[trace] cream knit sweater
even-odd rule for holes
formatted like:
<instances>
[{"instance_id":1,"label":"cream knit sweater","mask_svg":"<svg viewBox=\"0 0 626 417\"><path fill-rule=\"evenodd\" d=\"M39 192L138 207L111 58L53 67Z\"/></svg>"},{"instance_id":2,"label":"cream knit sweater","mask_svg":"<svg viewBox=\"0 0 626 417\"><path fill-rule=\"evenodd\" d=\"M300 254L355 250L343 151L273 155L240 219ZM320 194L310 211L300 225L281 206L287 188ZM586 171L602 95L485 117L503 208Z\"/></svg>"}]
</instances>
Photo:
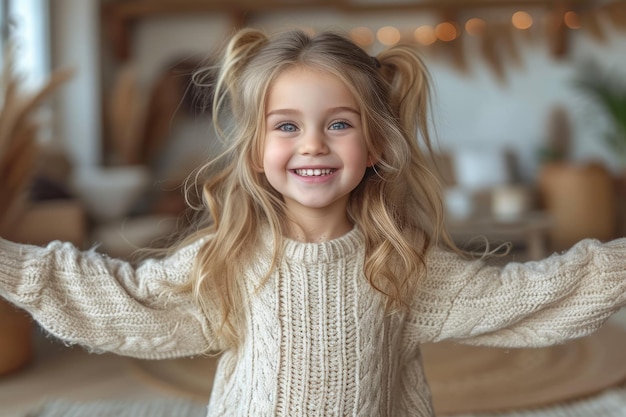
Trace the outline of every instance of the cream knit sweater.
<instances>
[{"instance_id":1,"label":"cream knit sweater","mask_svg":"<svg viewBox=\"0 0 626 417\"><path fill-rule=\"evenodd\" d=\"M501 269L435 249L427 256L428 272L408 314L382 317L383 298L369 286L362 273L364 254L362 234L356 228L343 237L320 244L285 241L284 257L277 270L259 292L253 294L260 277L251 269L244 280L247 288L245 337L239 350L224 352L215 379L207 416L433 416L429 390L423 375L419 344L446 339L502 346L541 346L588 334L598 328L618 308L626 303L626 238L603 244L593 240L583 241L568 252L538 262L510 264ZM168 294L167 287L185 282L199 244L192 245L163 260L146 260L134 269L127 263L103 256L93 251L81 252L68 244L53 242L44 248L16 244L0 239L0 295L29 311L44 328L65 341L125 355L155 359L200 354L214 339L212 329L188 296ZM259 259L259 272L268 266L269 259Z\"/></svg>"}]
</instances>

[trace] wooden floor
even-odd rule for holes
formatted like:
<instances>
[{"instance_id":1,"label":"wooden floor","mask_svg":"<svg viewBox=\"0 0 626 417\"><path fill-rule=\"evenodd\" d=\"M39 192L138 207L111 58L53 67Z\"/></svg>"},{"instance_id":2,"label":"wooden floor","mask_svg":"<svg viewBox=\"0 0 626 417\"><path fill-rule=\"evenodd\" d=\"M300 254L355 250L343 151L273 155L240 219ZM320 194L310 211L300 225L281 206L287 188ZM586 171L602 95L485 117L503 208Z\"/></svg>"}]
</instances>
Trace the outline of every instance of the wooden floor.
<instances>
[{"instance_id":1,"label":"wooden floor","mask_svg":"<svg viewBox=\"0 0 626 417\"><path fill-rule=\"evenodd\" d=\"M68 348L37 333L35 338L36 356L33 362L27 367L13 374L0 377L0 417L24 417L27 411L35 409L47 400L56 399L64 399L78 401L87 401L103 399L142 399L172 397L192 399L197 402L201 399L176 390L145 374L133 359L107 354L90 354L77 347ZM610 320L626 327L626 308L616 315Z\"/></svg>"}]
</instances>

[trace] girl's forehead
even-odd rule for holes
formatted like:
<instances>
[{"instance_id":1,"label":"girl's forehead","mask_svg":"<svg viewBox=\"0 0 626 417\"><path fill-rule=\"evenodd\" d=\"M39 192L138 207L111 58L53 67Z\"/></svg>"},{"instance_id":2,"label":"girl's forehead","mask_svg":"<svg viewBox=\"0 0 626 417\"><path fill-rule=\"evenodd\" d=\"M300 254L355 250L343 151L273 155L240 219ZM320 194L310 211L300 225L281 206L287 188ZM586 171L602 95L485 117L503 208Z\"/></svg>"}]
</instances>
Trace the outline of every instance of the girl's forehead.
<instances>
[{"instance_id":1,"label":"girl's forehead","mask_svg":"<svg viewBox=\"0 0 626 417\"><path fill-rule=\"evenodd\" d=\"M341 76L338 72L318 66L302 64L296 64L285 67L278 72L268 86L267 96L279 84L292 83L290 84L306 83L310 83L314 80L322 80L325 82L329 82L347 89L353 97L357 96L356 92L349 80L345 76Z\"/></svg>"},{"instance_id":2,"label":"girl's forehead","mask_svg":"<svg viewBox=\"0 0 626 417\"><path fill-rule=\"evenodd\" d=\"M354 91L344 78L331 71L315 67L301 66L292 66L279 73L269 86L266 96L266 104L276 98L281 98L280 102L297 102L308 99L312 96L317 97L321 96L328 97L329 100L339 100L345 102L351 102L353 107L357 106L357 96Z\"/></svg>"}]
</instances>

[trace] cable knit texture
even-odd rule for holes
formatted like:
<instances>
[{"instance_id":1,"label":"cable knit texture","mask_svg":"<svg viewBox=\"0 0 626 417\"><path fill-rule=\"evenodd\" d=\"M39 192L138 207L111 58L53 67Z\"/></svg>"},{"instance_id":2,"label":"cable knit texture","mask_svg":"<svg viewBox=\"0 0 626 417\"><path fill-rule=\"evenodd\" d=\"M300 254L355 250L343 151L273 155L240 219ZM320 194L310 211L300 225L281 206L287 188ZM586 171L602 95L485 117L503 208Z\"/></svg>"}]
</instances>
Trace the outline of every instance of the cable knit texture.
<instances>
[{"instance_id":1,"label":"cable knit texture","mask_svg":"<svg viewBox=\"0 0 626 417\"><path fill-rule=\"evenodd\" d=\"M509 264L501 269L476 260L464 260L454 254L435 248L427 256L428 270L408 314L382 315L384 298L372 289L362 273L364 258L363 236L357 228L341 238L319 244L285 241L283 260L268 281L259 288L262 273L271 263L265 255L259 255L258 264L243 277L245 285L246 327L240 349L224 351L215 379L207 416L414 416L429 417L433 415L428 386L424 378L419 347L421 343L452 339L467 343L509 347L546 345L589 334L600 327L613 312L626 303L626 238L603 244L587 239L565 253L536 262ZM44 248L12 243L0 239L0 295L30 312L45 329L68 342L137 357L156 359L202 354L210 345L220 347L206 319L188 295L173 293L167 290L186 281L200 241L163 260L147 260L135 267L91 251L81 252L68 244L53 242Z\"/></svg>"}]
</instances>

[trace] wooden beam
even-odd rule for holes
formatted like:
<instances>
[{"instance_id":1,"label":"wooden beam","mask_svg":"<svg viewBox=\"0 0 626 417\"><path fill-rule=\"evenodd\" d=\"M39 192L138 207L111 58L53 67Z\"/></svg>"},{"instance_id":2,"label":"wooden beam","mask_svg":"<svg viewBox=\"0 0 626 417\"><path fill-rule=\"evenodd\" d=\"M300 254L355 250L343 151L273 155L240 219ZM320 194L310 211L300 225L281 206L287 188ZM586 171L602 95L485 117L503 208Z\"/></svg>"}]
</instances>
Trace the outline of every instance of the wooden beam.
<instances>
[{"instance_id":1,"label":"wooden beam","mask_svg":"<svg viewBox=\"0 0 626 417\"><path fill-rule=\"evenodd\" d=\"M179 1L165 0L128 0L130 1L105 3L104 7L116 8L117 14L124 18L143 18L148 16L193 13L204 13L225 12L229 13L236 10L250 12L269 12L279 10L294 10L328 8L336 8L346 2L333 2L328 0L291 2L272 0L261 2L257 0L233 0L229 1L223 0L183 0Z\"/></svg>"},{"instance_id":2,"label":"wooden beam","mask_svg":"<svg viewBox=\"0 0 626 417\"><path fill-rule=\"evenodd\" d=\"M105 7L115 9L117 15L124 19L142 18L153 15L196 13L229 12L236 10L244 10L248 12L271 12L279 10L291 11L296 10L319 9L325 9L356 12L377 12L384 11L391 12L413 10L452 8L512 7L551 6L555 0L426 0L411 2L389 2L382 0L378 3L360 3L352 1L309 0L303 1L268 0L261 2L257 0L182 0L178 1L168 0L129 0L121 2L113 2L105 3ZM566 0L567 4L575 5L588 4L594 2L590 0Z\"/></svg>"}]
</instances>

